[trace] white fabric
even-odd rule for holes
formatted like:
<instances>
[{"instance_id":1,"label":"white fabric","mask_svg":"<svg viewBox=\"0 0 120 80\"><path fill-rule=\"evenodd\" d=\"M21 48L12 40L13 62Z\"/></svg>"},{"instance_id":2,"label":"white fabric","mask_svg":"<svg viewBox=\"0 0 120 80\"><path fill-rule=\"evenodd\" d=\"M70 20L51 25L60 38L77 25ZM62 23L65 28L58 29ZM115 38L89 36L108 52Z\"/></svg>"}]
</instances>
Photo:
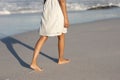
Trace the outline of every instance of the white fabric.
<instances>
[{"instance_id":1,"label":"white fabric","mask_svg":"<svg viewBox=\"0 0 120 80\"><path fill-rule=\"evenodd\" d=\"M58 0L46 0L45 4L44 5L42 17L41 21L40 32L39 31L40 35L47 36L54 36L61 35L63 33L67 33L67 28L64 28L64 19L62 11L59 4Z\"/></svg>"}]
</instances>

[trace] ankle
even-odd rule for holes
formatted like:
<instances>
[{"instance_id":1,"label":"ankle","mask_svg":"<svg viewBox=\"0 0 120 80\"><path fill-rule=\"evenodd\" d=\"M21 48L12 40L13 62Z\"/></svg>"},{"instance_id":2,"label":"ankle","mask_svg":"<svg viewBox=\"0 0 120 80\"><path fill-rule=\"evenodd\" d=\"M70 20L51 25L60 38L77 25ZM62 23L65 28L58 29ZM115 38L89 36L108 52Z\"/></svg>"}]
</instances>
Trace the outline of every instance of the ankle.
<instances>
[{"instance_id":1,"label":"ankle","mask_svg":"<svg viewBox=\"0 0 120 80\"><path fill-rule=\"evenodd\" d=\"M31 63L31 66L37 65L37 63Z\"/></svg>"},{"instance_id":2,"label":"ankle","mask_svg":"<svg viewBox=\"0 0 120 80\"><path fill-rule=\"evenodd\" d=\"M62 57L58 59L59 61L64 60L64 58Z\"/></svg>"}]
</instances>

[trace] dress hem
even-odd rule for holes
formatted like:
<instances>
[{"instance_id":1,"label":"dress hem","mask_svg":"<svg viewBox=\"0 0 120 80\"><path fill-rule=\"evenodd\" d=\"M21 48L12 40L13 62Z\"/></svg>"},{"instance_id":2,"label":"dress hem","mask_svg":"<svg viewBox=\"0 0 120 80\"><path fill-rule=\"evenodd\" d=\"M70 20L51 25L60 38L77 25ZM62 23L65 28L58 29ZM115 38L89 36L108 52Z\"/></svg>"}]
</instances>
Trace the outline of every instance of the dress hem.
<instances>
[{"instance_id":1,"label":"dress hem","mask_svg":"<svg viewBox=\"0 0 120 80\"><path fill-rule=\"evenodd\" d=\"M40 36L44 36L53 37L58 36L62 34L67 34L65 33L60 33L58 34L40 34Z\"/></svg>"}]
</instances>

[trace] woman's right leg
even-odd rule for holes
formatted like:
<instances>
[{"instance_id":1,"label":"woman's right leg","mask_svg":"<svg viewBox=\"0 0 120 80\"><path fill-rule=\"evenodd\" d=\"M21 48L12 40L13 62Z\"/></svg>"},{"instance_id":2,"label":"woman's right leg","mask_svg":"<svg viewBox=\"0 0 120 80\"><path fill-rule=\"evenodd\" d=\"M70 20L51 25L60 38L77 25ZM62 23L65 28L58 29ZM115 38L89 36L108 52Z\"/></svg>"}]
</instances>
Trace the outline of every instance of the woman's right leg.
<instances>
[{"instance_id":1,"label":"woman's right leg","mask_svg":"<svg viewBox=\"0 0 120 80\"><path fill-rule=\"evenodd\" d=\"M65 41L65 34L64 33L59 36L58 37L58 51L59 55L58 64L64 64L69 62L69 60L64 58L64 53Z\"/></svg>"},{"instance_id":2,"label":"woman's right leg","mask_svg":"<svg viewBox=\"0 0 120 80\"><path fill-rule=\"evenodd\" d=\"M35 48L33 56L32 62L30 66L30 67L36 71L42 71L42 70L37 64L37 60L39 53L40 52L43 45L48 38L48 36L41 36L37 42L35 46Z\"/></svg>"}]
</instances>

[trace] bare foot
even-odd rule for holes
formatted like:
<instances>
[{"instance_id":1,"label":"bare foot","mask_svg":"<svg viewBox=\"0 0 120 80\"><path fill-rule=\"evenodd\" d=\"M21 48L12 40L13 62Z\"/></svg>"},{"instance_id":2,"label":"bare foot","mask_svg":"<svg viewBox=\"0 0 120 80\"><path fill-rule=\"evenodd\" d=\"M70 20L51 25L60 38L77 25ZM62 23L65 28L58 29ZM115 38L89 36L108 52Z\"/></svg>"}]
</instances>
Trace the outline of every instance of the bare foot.
<instances>
[{"instance_id":1,"label":"bare foot","mask_svg":"<svg viewBox=\"0 0 120 80\"><path fill-rule=\"evenodd\" d=\"M58 64L65 64L70 62L70 60L68 59L62 59L58 61Z\"/></svg>"},{"instance_id":2,"label":"bare foot","mask_svg":"<svg viewBox=\"0 0 120 80\"><path fill-rule=\"evenodd\" d=\"M42 70L39 66L31 64L31 66L30 67L34 70L40 72L38 71L42 71Z\"/></svg>"}]
</instances>

